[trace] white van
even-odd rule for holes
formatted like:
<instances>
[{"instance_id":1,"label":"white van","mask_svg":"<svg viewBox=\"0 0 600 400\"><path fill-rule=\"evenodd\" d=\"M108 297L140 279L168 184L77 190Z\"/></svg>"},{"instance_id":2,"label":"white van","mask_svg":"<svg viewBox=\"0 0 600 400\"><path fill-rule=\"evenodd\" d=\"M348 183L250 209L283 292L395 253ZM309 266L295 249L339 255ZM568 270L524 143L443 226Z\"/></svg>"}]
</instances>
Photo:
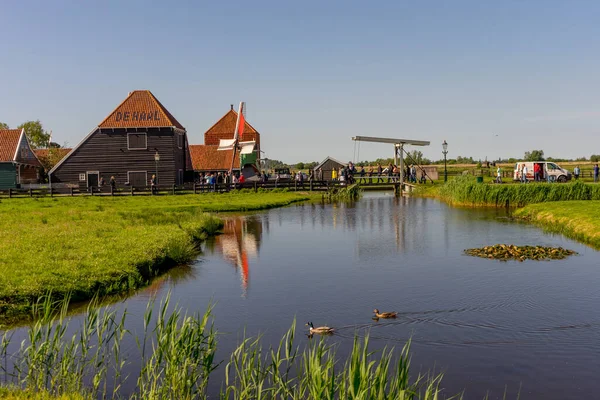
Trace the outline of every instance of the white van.
<instances>
[{"instance_id":1,"label":"white van","mask_svg":"<svg viewBox=\"0 0 600 400\"><path fill-rule=\"evenodd\" d=\"M536 181L536 171L539 172L537 180L546 181L566 182L571 179L571 173L553 162L539 161L541 162L517 162L515 166L513 178L516 182L521 180L523 164L527 167L526 179L529 181Z\"/></svg>"}]
</instances>

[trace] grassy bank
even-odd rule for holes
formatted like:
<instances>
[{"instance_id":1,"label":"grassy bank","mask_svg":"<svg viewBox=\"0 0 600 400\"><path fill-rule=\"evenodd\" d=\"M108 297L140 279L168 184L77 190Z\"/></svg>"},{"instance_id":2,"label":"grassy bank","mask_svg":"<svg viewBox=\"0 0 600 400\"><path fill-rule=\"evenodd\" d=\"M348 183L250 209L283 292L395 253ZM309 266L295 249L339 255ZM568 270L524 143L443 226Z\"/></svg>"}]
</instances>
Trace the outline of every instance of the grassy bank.
<instances>
[{"instance_id":1,"label":"grassy bank","mask_svg":"<svg viewBox=\"0 0 600 400\"><path fill-rule=\"evenodd\" d=\"M548 202L580 200L600 200L600 185L577 182L562 184L535 183L521 184L485 184L477 183L474 177L462 176L451 180L436 190L435 196L453 205L511 207L521 207L528 204Z\"/></svg>"},{"instance_id":2,"label":"grassy bank","mask_svg":"<svg viewBox=\"0 0 600 400\"><path fill-rule=\"evenodd\" d=\"M561 234L600 249L600 201L569 201L567 202L558 202L542 204L531 204L515 211L514 216L520 218L530 221L542 227L548 231Z\"/></svg>"},{"instance_id":3,"label":"grassy bank","mask_svg":"<svg viewBox=\"0 0 600 400\"><path fill-rule=\"evenodd\" d=\"M273 399L380 399L399 400L436 399L440 392L441 376L410 376L409 345L397 352L392 349L372 352L368 339L355 336L353 349L345 360L336 356L335 349L326 338L316 336L309 340L295 329L295 321L276 346L263 347L260 338L245 338L223 363L216 359L218 336L213 327L210 306L206 313L188 314L176 306L169 307L169 296L157 309L150 303L143 317L144 330L135 337L125 328L131 315L90 305L84 319L78 327L69 327L69 319L65 318L66 306L61 314L52 313L46 302L40 319L29 328L27 338L15 354L8 354L10 336L4 335L0 344L0 380L5 385L23 385L26 390L20 398L16 390L0 389L17 399L26 398L32 393L51 394L61 398L206 399L209 381L216 380L221 394L212 397L236 400ZM124 339L133 340L139 345L126 350Z\"/></svg>"},{"instance_id":4,"label":"grassy bank","mask_svg":"<svg viewBox=\"0 0 600 400\"><path fill-rule=\"evenodd\" d=\"M156 197L125 197L121 198L99 197L23 199L4 200L0 203L0 318L5 322L28 312L37 298L49 292L57 299L69 294L73 300L89 299L97 293L104 294L116 293L143 285L153 276L171 266L189 261L196 255L196 243L208 235L215 234L222 226L222 220L205 212L243 211L258 210L281 206L310 198L306 194L283 192L268 193L244 193L193 195Z\"/></svg>"}]
</instances>

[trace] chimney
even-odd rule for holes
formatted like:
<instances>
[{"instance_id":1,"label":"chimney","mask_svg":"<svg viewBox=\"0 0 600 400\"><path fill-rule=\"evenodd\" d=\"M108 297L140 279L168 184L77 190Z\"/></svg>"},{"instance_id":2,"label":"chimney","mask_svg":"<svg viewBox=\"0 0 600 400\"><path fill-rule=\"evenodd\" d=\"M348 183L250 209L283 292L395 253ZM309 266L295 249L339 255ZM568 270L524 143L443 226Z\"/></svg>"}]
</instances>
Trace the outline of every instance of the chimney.
<instances>
[{"instance_id":1,"label":"chimney","mask_svg":"<svg viewBox=\"0 0 600 400\"><path fill-rule=\"evenodd\" d=\"M231 107L231 111L233 111L234 105L232 104L229 106Z\"/></svg>"}]
</instances>

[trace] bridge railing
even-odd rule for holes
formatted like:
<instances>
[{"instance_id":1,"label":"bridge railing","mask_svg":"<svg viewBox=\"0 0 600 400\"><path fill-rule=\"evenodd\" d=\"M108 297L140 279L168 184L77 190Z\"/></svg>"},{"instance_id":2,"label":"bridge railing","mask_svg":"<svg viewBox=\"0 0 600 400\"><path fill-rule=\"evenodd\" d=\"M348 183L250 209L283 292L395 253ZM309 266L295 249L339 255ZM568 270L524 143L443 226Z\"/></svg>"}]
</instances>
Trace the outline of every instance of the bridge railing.
<instances>
[{"instance_id":1,"label":"bridge railing","mask_svg":"<svg viewBox=\"0 0 600 400\"><path fill-rule=\"evenodd\" d=\"M153 188L149 186L140 187L130 186L114 187L108 186L83 188L77 187L42 187L23 189L0 189L0 198L52 197L59 196L65 197L76 196L115 196L168 195L214 193L219 193L242 190L250 190L257 191L261 189L267 190L280 189L286 189L292 191L320 191L324 192L334 188L342 188L354 183L367 186L383 185L391 187L399 185L399 178L395 177L381 176L362 177L358 176L349 182L343 181L326 181L306 180L302 182L293 180L280 181L270 180L265 182L257 181L249 181L242 183L218 183L214 184L198 183L186 183L182 185L162 186L157 186ZM403 185L411 186L409 182Z\"/></svg>"}]
</instances>

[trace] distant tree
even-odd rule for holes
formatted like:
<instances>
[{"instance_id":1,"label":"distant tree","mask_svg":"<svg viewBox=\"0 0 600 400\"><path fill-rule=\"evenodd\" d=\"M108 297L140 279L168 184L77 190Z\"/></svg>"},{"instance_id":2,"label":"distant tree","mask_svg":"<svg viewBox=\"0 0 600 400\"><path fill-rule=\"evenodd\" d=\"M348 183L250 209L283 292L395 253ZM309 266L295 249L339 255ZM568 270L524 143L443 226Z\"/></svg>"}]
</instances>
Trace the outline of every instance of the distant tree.
<instances>
[{"instance_id":1,"label":"distant tree","mask_svg":"<svg viewBox=\"0 0 600 400\"><path fill-rule=\"evenodd\" d=\"M420 165L423 157L423 153L422 152L417 150L412 150L414 151L409 152L407 157L406 157L409 162L414 162Z\"/></svg>"},{"instance_id":2,"label":"distant tree","mask_svg":"<svg viewBox=\"0 0 600 400\"><path fill-rule=\"evenodd\" d=\"M297 169L303 169L305 168L305 164L302 162L300 162L296 164L295 167Z\"/></svg>"},{"instance_id":3,"label":"distant tree","mask_svg":"<svg viewBox=\"0 0 600 400\"><path fill-rule=\"evenodd\" d=\"M38 158L43 167L46 174L50 170L65 156L67 152L58 145L58 147L50 147L47 152L43 155L38 156Z\"/></svg>"},{"instance_id":4,"label":"distant tree","mask_svg":"<svg viewBox=\"0 0 600 400\"><path fill-rule=\"evenodd\" d=\"M44 130L40 120L34 121L29 121L22 124L18 126L18 129L24 129L28 139L32 147L36 148L45 147L48 145L50 138L50 134Z\"/></svg>"},{"instance_id":5,"label":"distant tree","mask_svg":"<svg viewBox=\"0 0 600 400\"><path fill-rule=\"evenodd\" d=\"M383 159L384 158L377 158L374 163L375 165L380 164L383 166L386 166L393 163L395 159L391 158L387 158Z\"/></svg>"},{"instance_id":6,"label":"distant tree","mask_svg":"<svg viewBox=\"0 0 600 400\"><path fill-rule=\"evenodd\" d=\"M600 162L600 155L591 155L590 157L590 161L595 162Z\"/></svg>"},{"instance_id":7,"label":"distant tree","mask_svg":"<svg viewBox=\"0 0 600 400\"><path fill-rule=\"evenodd\" d=\"M525 152L524 156L524 160L527 161L544 161L544 151L542 150L533 150L530 152Z\"/></svg>"},{"instance_id":8,"label":"distant tree","mask_svg":"<svg viewBox=\"0 0 600 400\"><path fill-rule=\"evenodd\" d=\"M9 125L3 122L0 122L0 129L9 129Z\"/></svg>"},{"instance_id":9,"label":"distant tree","mask_svg":"<svg viewBox=\"0 0 600 400\"><path fill-rule=\"evenodd\" d=\"M457 155L456 162L458 164L475 164L475 162L472 157L464 157L459 155L458 157Z\"/></svg>"},{"instance_id":10,"label":"distant tree","mask_svg":"<svg viewBox=\"0 0 600 400\"><path fill-rule=\"evenodd\" d=\"M269 159L268 160L268 165L269 169L272 169L289 167L288 165L279 160Z\"/></svg>"},{"instance_id":11,"label":"distant tree","mask_svg":"<svg viewBox=\"0 0 600 400\"><path fill-rule=\"evenodd\" d=\"M578 161L582 162L587 161L587 158L585 157L579 157L574 161Z\"/></svg>"}]
</instances>

